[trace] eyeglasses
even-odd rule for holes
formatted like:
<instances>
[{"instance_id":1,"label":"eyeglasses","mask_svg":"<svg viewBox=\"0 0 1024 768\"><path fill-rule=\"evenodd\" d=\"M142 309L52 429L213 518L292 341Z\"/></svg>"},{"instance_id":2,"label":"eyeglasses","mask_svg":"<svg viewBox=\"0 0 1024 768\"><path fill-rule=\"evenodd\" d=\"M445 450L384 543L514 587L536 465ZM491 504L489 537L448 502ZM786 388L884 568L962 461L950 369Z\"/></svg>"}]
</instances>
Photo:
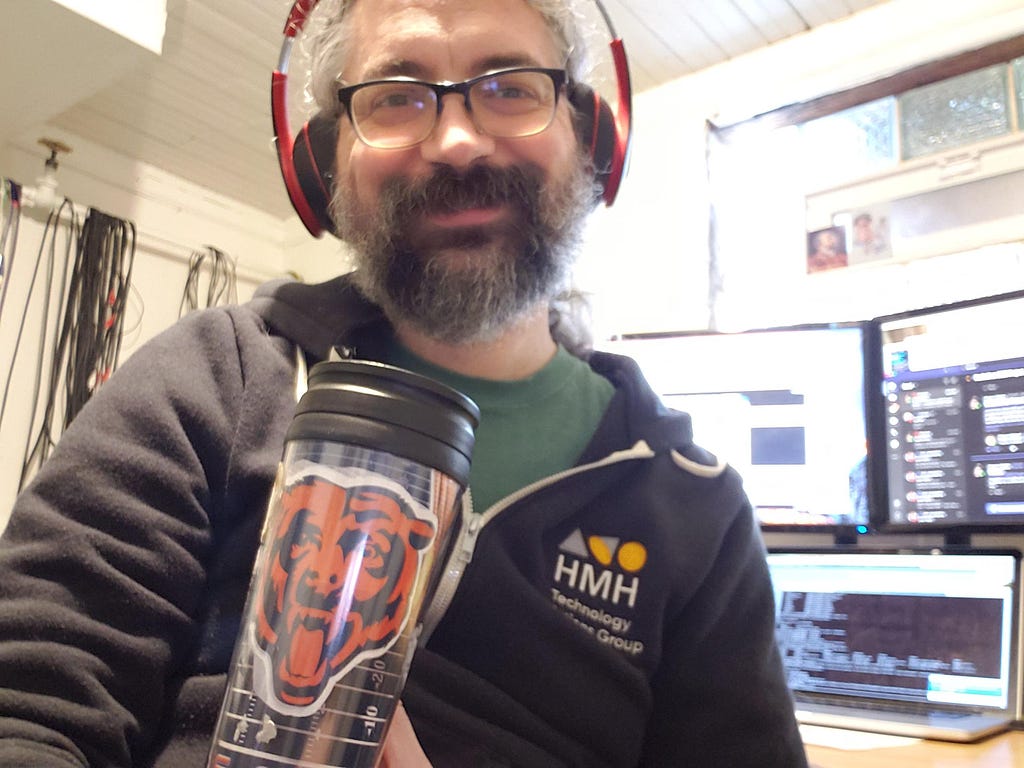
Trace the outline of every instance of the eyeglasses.
<instances>
[{"instance_id":1,"label":"eyeglasses","mask_svg":"<svg viewBox=\"0 0 1024 768\"><path fill-rule=\"evenodd\" d=\"M458 83L445 82L433 83L401 78L371 81L341 88L337 92L338 101L344 108L358 137L367 145L381 149L398 149L411 147L425 140L432 132L440 116L443 96L451 93L460 94L477 130L496 138L514 138L535 135L545 130L553 121L559 94L567 81L566 70L537 68L515 68L483 75Z\"/></svg>"}]
</instances>

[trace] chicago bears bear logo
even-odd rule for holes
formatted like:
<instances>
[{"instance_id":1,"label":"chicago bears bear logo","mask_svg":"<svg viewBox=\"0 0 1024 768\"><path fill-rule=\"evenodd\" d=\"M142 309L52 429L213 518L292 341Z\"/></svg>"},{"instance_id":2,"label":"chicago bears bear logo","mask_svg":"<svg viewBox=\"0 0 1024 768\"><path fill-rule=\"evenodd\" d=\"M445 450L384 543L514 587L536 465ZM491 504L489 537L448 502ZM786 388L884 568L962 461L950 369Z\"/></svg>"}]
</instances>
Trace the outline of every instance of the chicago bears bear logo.
<instances>
[{"instance_id":1,"label":"chicago bears bear logo","mask_svg":"<svg viewBox=\"0 0 1024 768\"><path fill-rule=\"evenodd\" d=\"M345 487L313 475L290 485L282 494L280 520L268 544L269 556L258 591L254 632L258 688L268 695L267 704L288 714L308 715L320 707L336 681L360 661L381 655L394 643L405 625L421 562L421 552L433 542L435 523L416 516L409 500L385 485L362 484Z\"/></svg>"}]
</instances>

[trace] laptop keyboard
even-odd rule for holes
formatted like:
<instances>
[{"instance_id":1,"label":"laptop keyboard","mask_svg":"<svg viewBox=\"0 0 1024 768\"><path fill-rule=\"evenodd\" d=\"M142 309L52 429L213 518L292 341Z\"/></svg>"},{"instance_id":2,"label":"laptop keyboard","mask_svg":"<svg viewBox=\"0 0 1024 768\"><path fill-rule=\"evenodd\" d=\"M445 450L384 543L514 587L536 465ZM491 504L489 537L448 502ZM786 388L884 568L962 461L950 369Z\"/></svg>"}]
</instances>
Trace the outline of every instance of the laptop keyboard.
<instances>
[{"instance_id":1,"label":"laptop keyboard","mask_svg":"<svg viewBox=\"0 0 1024 768\"><path fill-rule=\"evenodd\" d=\"M939 715L949 719L957 719L967 717L977 713L961 711L928 710L920 705L900 702L886 701L861 700L855 703L848 700L838 701L826 701L818 700L810 701L797 696L795 701L796 709L821 707L823 706L855 712L859 711L901 714L915 716Z\"/></svg>"}]
</instances>

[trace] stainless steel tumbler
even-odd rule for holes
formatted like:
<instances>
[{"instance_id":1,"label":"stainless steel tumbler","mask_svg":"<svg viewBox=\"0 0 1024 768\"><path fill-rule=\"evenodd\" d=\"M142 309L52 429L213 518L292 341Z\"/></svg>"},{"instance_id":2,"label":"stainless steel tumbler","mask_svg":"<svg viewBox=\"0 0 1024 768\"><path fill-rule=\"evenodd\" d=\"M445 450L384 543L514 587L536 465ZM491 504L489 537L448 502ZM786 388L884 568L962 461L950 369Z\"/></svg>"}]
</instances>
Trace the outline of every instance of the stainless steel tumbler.
<instances>
[{"instance_id":1,"label":"stainless steel tumbler","mask_svg":"<svg viewBox=\"0 0 1024 768\"><path fill-rule=\"evenodd\" d=\"M419 633L419 617L459 525L458 500L467 482L479 411L471 400L438 382L392 366L362 361L329 361L314 366L285 439L283 458L269 505L226 690L209 757L208 768L275 768L292 767L372 768L379 760L382 744L404 684Z\"/></svg>"}]
</instances>

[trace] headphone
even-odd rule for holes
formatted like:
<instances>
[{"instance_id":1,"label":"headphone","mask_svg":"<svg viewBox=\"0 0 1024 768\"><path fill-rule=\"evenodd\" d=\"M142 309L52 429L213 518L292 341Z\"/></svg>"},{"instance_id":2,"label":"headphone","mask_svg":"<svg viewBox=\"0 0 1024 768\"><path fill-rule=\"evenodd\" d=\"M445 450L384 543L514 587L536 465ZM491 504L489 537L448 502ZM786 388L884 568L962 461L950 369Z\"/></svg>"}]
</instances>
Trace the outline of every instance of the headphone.
<instances>
[{"instance_id":1,"label":"headphone","mask_svg":"<svg viewBox=\"0 0 1024 768\"><path fill-rule=\"evenodd\" d=\"M315 237L320 237L324 231L335 233L329 213L338 133L338 118L334 114L319 112L306 122L293 139L287 117L287 73L292 45L319 0L295 0L284 28L284 39L277 68L271 76L271 108L274 136L281 172L292 205L307 230ZM581 83L570 83L567 95L575 110L575 129L582 147L587 147L601 192L597 201L602 200L609 206L614 202L627 164L631 134L631 83L624 46L600 0L594 0L610 36L610 48L615 71L617 91L617 111L590 87Z\"/></svg>"}]
</instances>

